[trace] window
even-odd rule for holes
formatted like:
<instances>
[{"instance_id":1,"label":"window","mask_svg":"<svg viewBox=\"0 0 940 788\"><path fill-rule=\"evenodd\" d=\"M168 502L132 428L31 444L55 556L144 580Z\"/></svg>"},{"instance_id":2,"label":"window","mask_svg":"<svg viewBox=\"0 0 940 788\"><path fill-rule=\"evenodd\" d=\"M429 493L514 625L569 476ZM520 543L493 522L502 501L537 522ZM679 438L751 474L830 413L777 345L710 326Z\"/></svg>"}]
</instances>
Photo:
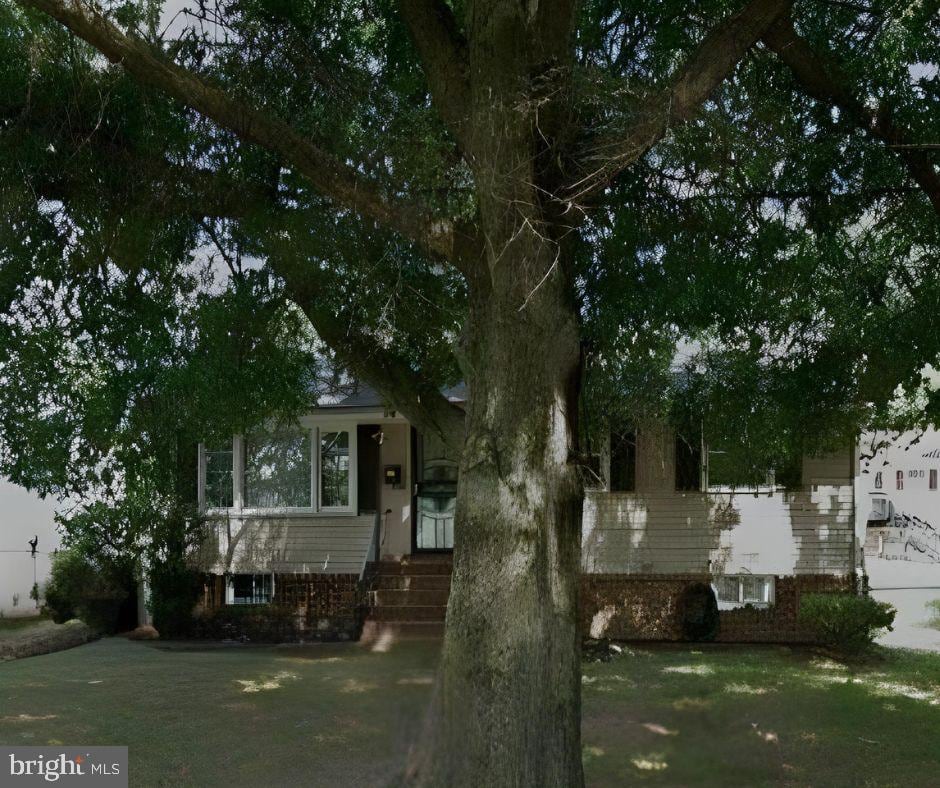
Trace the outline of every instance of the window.
<instances>
[{"instance_id":1,"label":"window","mask_svg":"<svg viewBox=\"0 0 940 788\"><path fill-rule=\"evenodd\" d=\"M636 435L632 430L619 433L612 432L610 438L610 491L634 492L636 487Z\"/></svg>"},{"instance_id":2,"label":"window","mask_svg":"<svg viewBox=\"0 0 940 788\"><path fill-rule=\"evenodd\" d=\"M228 604L240 605L259 604L266 604L271 602L273 597L273 576L269 574L235 574L230 576L228 588Z\"/></svg>"},{"instance_id":3,"label":"window","mask_svg":"<svg viewBox=\"0 0 940 788\"><path fill-rule=\"evenodd\" d=\"M349 434L346 430L335 432L322 432L320 442L320 503L322 508L347 508L350 504L350 467Z\"/></svg>"},{"instance_id":4,"label":"window","mask_svg":"<svg viewBox=\"0 0 940 788\"><path fill-rule=\"evenodd\" d=\"M725 575L716 577L713 586L720 609L727 609L749 605L761 607L769 606L774 600L774 576L746 575Z\"/></svg>"},{"instance_id":5,"label":"window","mask_svg":"<svg viewBox=\"0 0 940 788\"><path fill-rule=\"evenodd\" d=\"M929 469L929 490L938 490L938 471L935 469Z\"/></svg>"},{"instance_id":6,"label":"window","mask_svg":"<svg viewBox=\"0 0 940 788\"><path fill-rule=\"evenodd\" d=\"M874 485L875 489L882 489L883 483L882 474L879 470L875 475Z\"/></svg>"},{"instance_id":7,"label":"window","mask_svg":"<svg viewBox=\"0 0 940 788\"><path fill-rule=\"evenodd\" d=\"M896 490L904 490L904 476L903 471L899 470L896 473Z\"/></svg>"},{"instance_id":8,"label":"window","mask_svg":"<svg viewBox=\"0 0 940 788\"><path fill-rule=\"evenodd\" d=\"M679 491L698 491L701 487L701 454L700 441L696 439L688 440L677 433L675 441L675 488Z\"/></svg>"},{"instance_id":9,"label":"window","mask_svg":"<svg viewBox=\"0 0 940 788\"><path fill-rule=\"evenodd\" d=\"M311 507L311 450L310 433L306 430L284 430L274 433L258 433L245 438L244 499L248 508L302 508Z\"/></svg>"},{"instance_id":10,"label":"window","mask_svg":"<svg viewBox=\"0 0 940 788\"><path fill-rule=\"evenodd\" d=\"M234 495L233 450L231 442L227 448L207 448L204 452L204 470L205 476L204 499L206 508L231 508L234 504Z\"/></svg>"}]
</instances>

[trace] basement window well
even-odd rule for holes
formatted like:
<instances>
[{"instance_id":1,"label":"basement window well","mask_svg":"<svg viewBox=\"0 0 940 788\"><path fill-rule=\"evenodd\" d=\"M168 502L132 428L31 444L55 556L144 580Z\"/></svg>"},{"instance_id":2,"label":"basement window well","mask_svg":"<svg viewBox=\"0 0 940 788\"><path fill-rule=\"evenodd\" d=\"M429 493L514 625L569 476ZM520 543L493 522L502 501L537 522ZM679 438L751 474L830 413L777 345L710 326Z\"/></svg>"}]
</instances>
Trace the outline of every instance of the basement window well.
<instances>
[{"instance_id":1,"label":"basement window well","mask_svg":"<svg viewBox=\"0 0 940 788\"><path fill-rule=\"evenodd\" d=\"M749 605L757 607L768 607L774 603L775 579L771 574L766 576L745 574L741 575L723 575L715 578L713 584L719 609L724 610L737 608Z\"/></svg>"},{"instance_id":2,"label":"basement window well","mask_svg":"<svg viewBox=\"0 0 940 788\"><path fill-rule=\"evenodd\" d=\"M269 604L272 600L274 587L272 574L233 574L228 579L226 604L237 605Z\"/></svg>"}]
</instances>

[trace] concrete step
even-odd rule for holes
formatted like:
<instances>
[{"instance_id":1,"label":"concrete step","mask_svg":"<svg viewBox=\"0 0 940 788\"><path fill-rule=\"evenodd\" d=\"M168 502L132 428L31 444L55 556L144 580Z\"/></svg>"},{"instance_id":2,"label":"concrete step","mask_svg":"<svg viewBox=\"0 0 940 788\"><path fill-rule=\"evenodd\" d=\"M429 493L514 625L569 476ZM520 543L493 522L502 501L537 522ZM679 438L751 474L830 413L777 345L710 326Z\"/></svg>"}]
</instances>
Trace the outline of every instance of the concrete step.
<instances>
[{"instance_id":1,"label":"concrete step","mask_svg":"<svg viewBox=\"0 0 940 788\"><path fill-rule=\"evenodd\" d=\"M433 621L444 622L446 615L446 607L435 605L404 605L400 606L387 606L377 607L372 610L368 620L384 622L416 622Z\"/></svg>"},{"instance_id":2,"label":"concrete step","mask_svg":"<svg viewBox=\"0 0 940 788\"><path fill-rule=\"evenodd\" d=\"M416 589L412 588L407 590L387 589L380 589L374 592L372 603L374 607L395 606L446 606L449 594L449 589Z\"/></svg>"},{"instance_id":3,"label":"concrete step","mask_svg":"<svg viewBox=\"0 0 940 788\"><path fill-rule=\"evenodd\" d=\"M376 576L375 587L379 589L396 590L406 590L410 589L421 590L449 590L451 583L451 574L433 575L409 575L385 574Z\"/></svg>"},{"instance_id":4,"label":"concrete step","mask_svg":"<svg viewBox=\"0 0 940 788\"><path fill-rule=\"evenodd\" d=\"M400 561L382 561L377 564L377 573L381 575L448 575L452 573L452 561L448 559L404 559Z\"/></svg>"}]
</instances>

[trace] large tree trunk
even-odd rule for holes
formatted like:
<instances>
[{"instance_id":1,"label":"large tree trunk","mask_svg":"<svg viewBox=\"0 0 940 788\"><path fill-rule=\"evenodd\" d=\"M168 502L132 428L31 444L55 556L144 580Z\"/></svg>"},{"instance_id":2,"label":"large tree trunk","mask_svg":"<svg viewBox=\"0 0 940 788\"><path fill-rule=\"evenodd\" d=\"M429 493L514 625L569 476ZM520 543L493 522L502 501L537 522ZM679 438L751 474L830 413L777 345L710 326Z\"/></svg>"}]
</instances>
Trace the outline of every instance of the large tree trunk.
<instances>
[{"instance_id":1,"label":"large tree trunk","mask_svg":"<svg viewBox=\"0 0 940 788\"><path fill-rule=\"evenodd\" d=\"M577 786L583 783L580 740L580 654L577 625L580 548L581 489L576 458L580 347L569 208L554 196L564 176L564 141L570 129L569 79L575 4L530 4L477 0L468 5L470 95L468 144L477 197L479 236L461 253L469 278L470 308L459 355L470 391L456 513L454 568L438 692L427 733L427 750L418 761L417 782L438 786Z\"/></svg>"},{"instance_id":2,"label":"large tree trunk","mask_svg":"<svg viewBox=\"0 0 940 788\"><path fill-rule=\"evenodd\" d=\"M559 245L531 236L505 245L501 262L515 272L553 268L553 273L526 289L508 286L474 302L464 348L470 395L457 504L454 567L439 687L416 777L421 784L447 786L579 786L582 782L580 735L580 654L576 618L580 562L581 492L576 457L576 422L580 356L576 314L568 286L567 261L559 261Z\"/></svg>"}]
</instances>

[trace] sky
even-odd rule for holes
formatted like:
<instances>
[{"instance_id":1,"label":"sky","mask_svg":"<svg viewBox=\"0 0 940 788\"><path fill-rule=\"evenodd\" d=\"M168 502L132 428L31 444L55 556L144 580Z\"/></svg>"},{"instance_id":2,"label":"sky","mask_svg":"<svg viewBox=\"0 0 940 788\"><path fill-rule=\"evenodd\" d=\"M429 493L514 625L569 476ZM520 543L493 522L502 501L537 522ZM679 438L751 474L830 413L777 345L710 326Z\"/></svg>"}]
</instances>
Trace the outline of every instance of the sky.
<instances>
[{"instance_id":1,"label":"sky","mask_svg":"<svg viewBox=\"0 0 940 788\"><path fill-rule=\"evenodd\" d=\"M33 568L28 541L35 536L39 537L36 567L38 580L41 586L48 574L50 553L59 545L59 538L55 531L54 518L56 503L52 498L43 499L0 477L0 611L4 615L11 615L36 609L34 603L28 598L33 582ZM14 594L19 596L18 602L14 605Z\"/></svg>"}]
</instances>

